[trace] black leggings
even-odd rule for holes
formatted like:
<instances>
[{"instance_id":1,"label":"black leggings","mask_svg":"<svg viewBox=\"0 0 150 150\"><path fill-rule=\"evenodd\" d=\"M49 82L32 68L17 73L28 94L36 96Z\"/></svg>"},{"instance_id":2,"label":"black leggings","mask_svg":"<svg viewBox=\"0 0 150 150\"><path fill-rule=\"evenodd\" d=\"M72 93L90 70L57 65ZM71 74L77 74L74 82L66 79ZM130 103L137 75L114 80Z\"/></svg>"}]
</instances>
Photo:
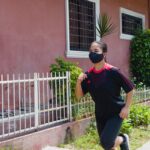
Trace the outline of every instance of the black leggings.
<instances>
[{"instance_id":1,"label":"black leggings","mask_svg":"<svg viewBox=\"0 0 150 150\"><path fill-rule=\"evenodd\" d=\"M104 149L105 150L112 150L110 149L114 146L116 137L118 136L122 123L123 119L119 117L121 116L117 115L116 115L112 117L105 119L101 119L96 115L97 128L100 139L100 142L102 146Z\"/></svg>"}]
</instances>

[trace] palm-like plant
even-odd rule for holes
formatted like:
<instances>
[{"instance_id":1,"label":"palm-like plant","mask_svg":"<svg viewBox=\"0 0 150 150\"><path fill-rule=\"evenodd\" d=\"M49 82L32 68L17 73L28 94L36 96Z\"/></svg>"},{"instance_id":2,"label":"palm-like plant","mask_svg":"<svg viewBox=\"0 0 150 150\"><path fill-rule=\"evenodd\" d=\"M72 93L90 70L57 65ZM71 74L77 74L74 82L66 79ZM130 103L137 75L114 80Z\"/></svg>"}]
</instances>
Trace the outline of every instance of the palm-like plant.
<instances>
[{"instance_id":1,"label":"palm-like plant","mask_svg":"<svg viewBox=\"0 0 150 150\"><path fill-rule=\"evenodd\" d=\"M111 17L110 17L105 13L101 15L99 15L98 22L98 26L96 28L98 32L98 36L101 38L103 38L105 36L109 35L114 32L114 31L116 28L116 26L112 23L111 22Z\"/></svg>"}]
</instances>

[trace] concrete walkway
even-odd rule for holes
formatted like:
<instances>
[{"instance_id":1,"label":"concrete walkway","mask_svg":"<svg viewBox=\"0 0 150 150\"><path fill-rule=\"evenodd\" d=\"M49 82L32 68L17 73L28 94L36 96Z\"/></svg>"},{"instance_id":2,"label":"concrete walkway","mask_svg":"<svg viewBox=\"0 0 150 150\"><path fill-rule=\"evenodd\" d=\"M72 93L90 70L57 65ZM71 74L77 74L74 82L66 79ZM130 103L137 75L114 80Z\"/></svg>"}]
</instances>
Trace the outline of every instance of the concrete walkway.
<instances>
[{"instance_id":1,"label":"concrete walkway","mask_svg":"<svg viewBox=\"0 0 150 150\"><path fill-rule=\"evenodd\" d=\"M136 150L150 150L150 141L148 142L141 147Z\"/></svg>"}]
</instances>

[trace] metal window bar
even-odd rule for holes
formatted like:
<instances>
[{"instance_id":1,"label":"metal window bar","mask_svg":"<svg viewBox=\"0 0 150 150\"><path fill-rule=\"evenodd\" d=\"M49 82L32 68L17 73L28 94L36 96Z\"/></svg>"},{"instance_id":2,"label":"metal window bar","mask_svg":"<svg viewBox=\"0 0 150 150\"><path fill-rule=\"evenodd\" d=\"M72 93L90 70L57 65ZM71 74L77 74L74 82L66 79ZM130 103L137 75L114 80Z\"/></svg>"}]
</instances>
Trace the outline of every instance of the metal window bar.
<instances>
[{"instance_id":1,"label":"metal window bar","mask_svg":"<svg viewBox=\"0 0 150 150\"><path fill-rule=\"evenodd\" d=\"M125 14L123 12L122 17L122 22L123 28L122 29L123 33L128 34L134 35L135 33L135 29L142 29L142 18L135 17L127 14Z\"/></svg>"},{"instance_id":2,"label":"metal window bar","mask_svg":"<svg viewBox=\"0 0 150 150\"><path fill-rule=\"evenodd\" d=\"M70 32L70 46L71 50L74 50L87 51L87 49L89 45L90 41L94 41L92 40L96 38L96 30L94 24L95 26L95 2L87 1L80 1L70 0L69 3L69 14ZM88 32L86 31L87 29L88 31Z\"/></svg>"}]
</instances>

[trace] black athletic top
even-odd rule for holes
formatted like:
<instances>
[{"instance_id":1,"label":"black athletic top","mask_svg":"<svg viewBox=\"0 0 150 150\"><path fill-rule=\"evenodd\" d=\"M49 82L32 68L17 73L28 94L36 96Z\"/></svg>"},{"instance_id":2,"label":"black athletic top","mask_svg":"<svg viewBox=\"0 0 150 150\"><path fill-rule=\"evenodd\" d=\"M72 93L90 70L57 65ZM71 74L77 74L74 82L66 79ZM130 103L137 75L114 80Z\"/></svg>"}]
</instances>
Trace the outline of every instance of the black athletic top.
<instances>
[{"instance_id":1,"label":"black athletic top","mask_svg":"<svg viewBox=\"0 0 150 150\"><path fill-rule=\"evenodd\" d=\"M87 72L86 73L88 77L87 79L83 80L81 84L83 92L85 95L88 91L95 103L95 109L96 115L103 118L108 117L115 116L113 115L119 114L122 108L125 104L125 102L120 95L121 87L123 88L126 93L130 92L134 87L133 83L120 73L119 69L110 65L106 63L105 63L104 67L101 69L97 71L94 67L92 68Z\"/></svg>"}]
</instances>

